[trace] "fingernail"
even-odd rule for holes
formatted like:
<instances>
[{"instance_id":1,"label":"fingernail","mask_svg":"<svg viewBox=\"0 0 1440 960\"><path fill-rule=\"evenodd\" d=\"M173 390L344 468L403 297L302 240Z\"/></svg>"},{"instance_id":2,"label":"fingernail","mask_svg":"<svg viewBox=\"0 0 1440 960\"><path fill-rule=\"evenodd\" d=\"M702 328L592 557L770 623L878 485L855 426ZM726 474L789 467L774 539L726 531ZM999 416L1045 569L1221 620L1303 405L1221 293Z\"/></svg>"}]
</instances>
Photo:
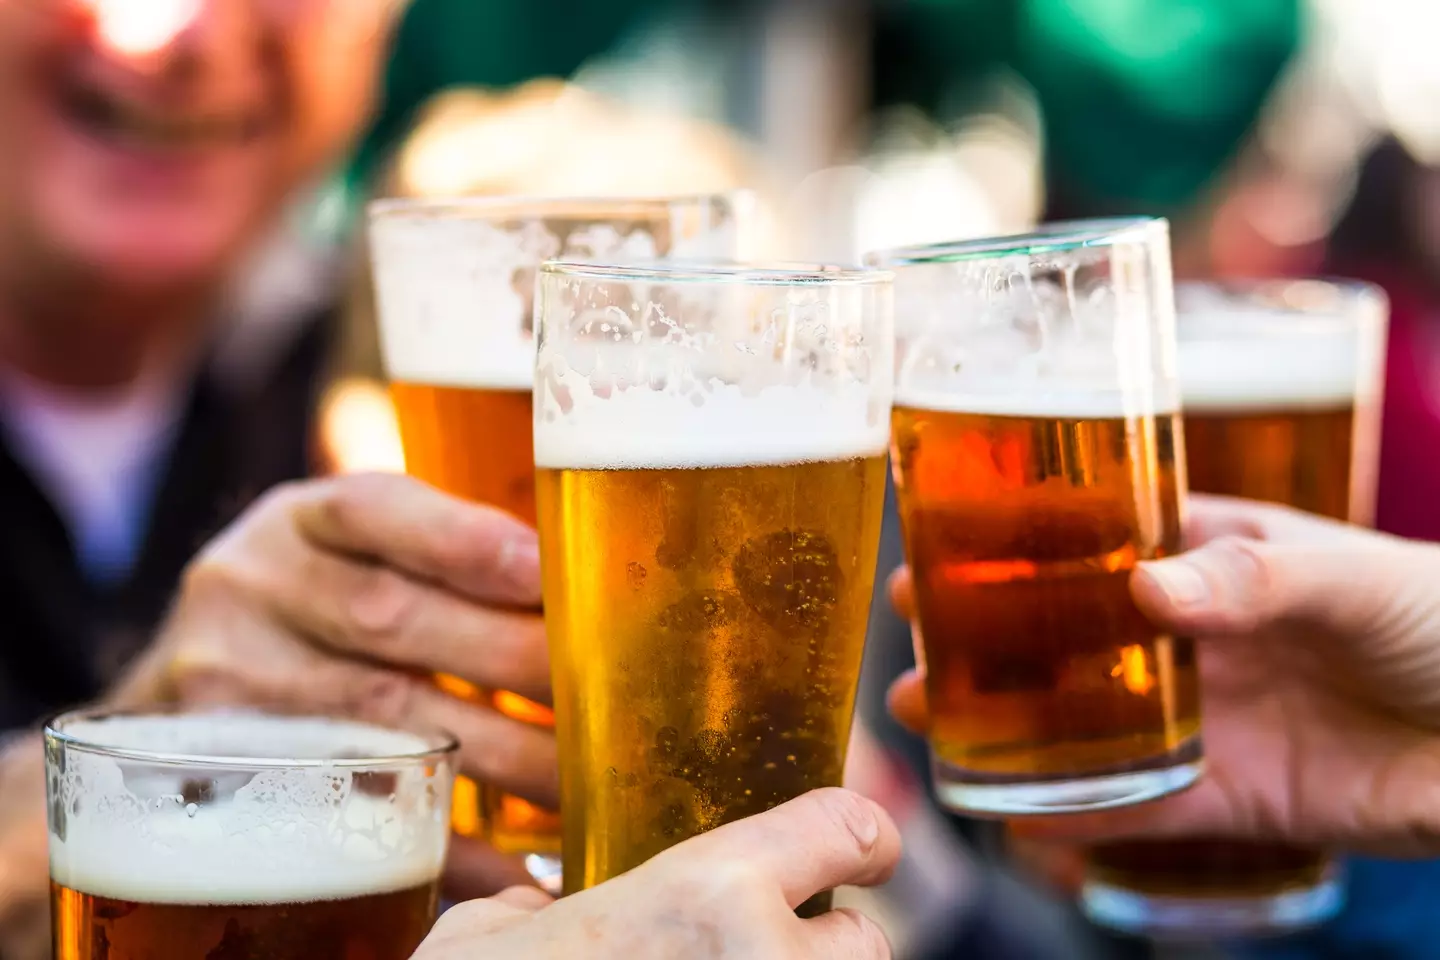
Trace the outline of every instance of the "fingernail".
<instances>
[{"instance_id":1,"label":"fingernail","mask_svg":"<svg viewBox=\"0 0 1440 960\"><path fill-rule=\"evenodd\" d=\"M1194 565L1182 559L1173 559L1143 565L1141 571L1164 593L1171 604L1178 607L1192 607L1204 603L1210 596L1209 586L1204 576Z\"/></svg>"}]
</instances>

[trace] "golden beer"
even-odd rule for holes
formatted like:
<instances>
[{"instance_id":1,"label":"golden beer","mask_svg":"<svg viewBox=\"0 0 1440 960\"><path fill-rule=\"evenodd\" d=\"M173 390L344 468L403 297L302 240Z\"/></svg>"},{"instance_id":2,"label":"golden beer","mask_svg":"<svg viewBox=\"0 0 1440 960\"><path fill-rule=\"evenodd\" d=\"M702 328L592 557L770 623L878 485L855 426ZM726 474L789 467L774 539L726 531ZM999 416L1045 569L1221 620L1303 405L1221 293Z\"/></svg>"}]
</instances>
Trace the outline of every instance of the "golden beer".
<instances>
[{"instance_id":1,"label":"golden beer","mask_svg":"<svg viewBox=\"0 0 1440 960\"><path fill-rule=\"evenodd\" d=\"M541 344L536 396L537 503L561 765L564 889L571 893L613 878L687 838L841 781L869 615L883 509L890 381L888 273L710 269L695 272L546 264L541 275ZM633 334L624 310L594 309L594 304L632 304ZM828 908L828 893L803 907L806 914Z\"/></svg>"},{"instance_id":2,"label":"golden beer","mask_svg":"<svg viewBox=\"0 0 1440 960\"><path fill-rule=\"evenodd\" d=\"M532 389L534 358L531 301L536 268L543 259L566 252L596 257L655 257L687 244L712 253L731 252L734 222L729 200L723 196L632 200L521 199L507 198L428 201L383 201L371 207L371 237L383 354L390 374L408 473L448 493L500 508L531 525L535 524ZM457 784L453 826L464 835L484 838L502 852L555 855L560 843L560 816L513 795L463 779ZM507 691L482 690L456 676L440 675L435 680L447 692L491 707L512 718L544 727L554 724L551 709Z\"/></svg>"},{"instance_id":3,"label":"golden beer","mask_svg":"<svg viewBox=\"0 0 1440 960\"><path fill-rule=\"evenodd\" d=\"M1187 463L1192 491L1272 502L1340 520L1369 524L1373 512L1378 365L1384 329L1383 308L1369 288L1280 282L1232 289L1199 286L1182 289L1179 345ZM1097 846L1088 853L1086 908L1098 921L1159 934L1178 932L1215 936L1279 932L1320 922L1340 908L1341 894L1335 866L1327 853L1276 842L1245 842L1199 837L1159 842L1132 841ZM1304 306L1318 295L1318 313Z\"/></svg>"},{"instance_id":4,"label":"golden beer","mask_svg":"<svg viewBox=\"0 0 1440 960\"><path fill-rule=\"evenodd\" d=\"M312 960L316 958L402 960L413 953L435 922L447 842L453 738L407 734L346 721L242 714L109 715L81 713L62 717L47 726L52 934L55 960L266 958L270 960Z\"/></svg>"},{"instance_id":5,"label":"golden beer","mask_svg":"<svg viewBox=\"0 0 1440 960\"><path fill-rule=\"evenodd\" d=\"M1180 755L1196 742L1199 720L1194 648L1189 640L1158 633L1135 609L1128 582L1136 563L1175 553L1180 541L1175 450L1178 416L1114 417L1021 416L959 413L907 406L903 397L894 414L892 454L908 558L914 569L919 622L924 644L932 748L937 765L975 783L1073 778L1104 770L1121 772L1157 757Z\"/></svg>"}]
</instances>

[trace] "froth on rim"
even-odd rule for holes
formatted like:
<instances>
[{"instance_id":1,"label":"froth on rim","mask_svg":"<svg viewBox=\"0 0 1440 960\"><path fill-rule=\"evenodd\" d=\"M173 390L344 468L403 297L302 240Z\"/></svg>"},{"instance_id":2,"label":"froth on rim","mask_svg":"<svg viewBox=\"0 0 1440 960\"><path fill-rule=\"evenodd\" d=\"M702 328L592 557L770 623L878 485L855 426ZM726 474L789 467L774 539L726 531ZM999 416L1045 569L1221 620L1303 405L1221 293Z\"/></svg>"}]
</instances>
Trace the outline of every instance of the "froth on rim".
<instances>
[{"instance_id":1,"label":"froth on rim","mask_svg":"<svg viewBox=\"0 0 1440 960\"><path fill-rule=\"evenodd\" d=\"M873 404L869 387L857 384L845 389L775 385L749 397L734 385L712 391L699 404L689 395L636 390L606 398L582 397L568 413L559 413L550 405L537 402L535 440L536 466L553 469L684 469L779 465L860 458L884 454L889 438L888 409Z\"/></svg>"},{"instance_id":2,"label":"froth on rim","mask_svg":"<svg viewBox=\"0 0 1440 960\"><path fill-rule=\"evenodd\" d=\"M66 749L154 764L249 769L370 768L423 762L458 750L458 740L444 731L401 731L352 720L315 716L283 716L247 711L178 712L138 712L86 710L59 715L45 725L45 736Z\"/></svg>"},{"instance_id":3,"label":"froth on rim","mask_svg":"<svg viewBox=\"0 0 1440 960\"><path fill-rule=\"evenodd\" d=\"M895 407L944 413L1015 417L1039 417L1061 419L1121 419L1139 416L1163 416L1178 413L1181 406L1173 393L1158 388L1150 393L1089 390L1063 390L1045 389L1032 385L1019 385L1012 391L976 392L950 392L899 389L895 399Z\"/></svg>"}]
</instances>

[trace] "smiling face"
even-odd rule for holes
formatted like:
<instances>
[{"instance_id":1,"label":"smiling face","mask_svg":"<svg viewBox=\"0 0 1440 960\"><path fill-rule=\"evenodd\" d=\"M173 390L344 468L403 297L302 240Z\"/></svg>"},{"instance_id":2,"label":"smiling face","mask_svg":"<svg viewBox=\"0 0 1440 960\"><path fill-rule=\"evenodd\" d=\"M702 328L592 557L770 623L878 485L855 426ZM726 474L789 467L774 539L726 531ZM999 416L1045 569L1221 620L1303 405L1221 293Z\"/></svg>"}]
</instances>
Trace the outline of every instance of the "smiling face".
<instances>
[{"instance_id":1,"label":"smiling face","mask_svg":"<svg viewBox=\"0 0 1440 960\"><path fill-rule=\"evenodd\" d=\"M340 154L366 118L396 0L0 0L0 253L45 275L78 275L97 288L156 294L218 283L233 266L235 258L274 217L286 196Z\"/></svg>"}]
</instances>

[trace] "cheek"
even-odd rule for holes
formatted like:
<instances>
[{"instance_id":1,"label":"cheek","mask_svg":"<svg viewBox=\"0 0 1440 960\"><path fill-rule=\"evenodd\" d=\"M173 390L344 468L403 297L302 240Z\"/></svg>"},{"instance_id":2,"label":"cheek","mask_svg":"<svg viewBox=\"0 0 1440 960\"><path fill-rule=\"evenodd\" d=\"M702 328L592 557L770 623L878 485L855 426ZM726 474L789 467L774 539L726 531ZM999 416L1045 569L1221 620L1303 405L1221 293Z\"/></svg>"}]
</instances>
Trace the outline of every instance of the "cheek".
<instances>
[{"instance_id":1,"label":"cheek","mask_svg":"<svg viewBox=\"0 0 1440 960\"><path fill-rule=\"evenodd\" d=\"M374 106L388 37L387 20L377 13L355 13L308 21L300 26L287 49L287 65L294 108L294 135L289 154L293 175L298 179L310 177L326 164L336 162L358 137ZM348 9L377 8L375 3L356 3Z\"/></svg>"}]
</instances>

